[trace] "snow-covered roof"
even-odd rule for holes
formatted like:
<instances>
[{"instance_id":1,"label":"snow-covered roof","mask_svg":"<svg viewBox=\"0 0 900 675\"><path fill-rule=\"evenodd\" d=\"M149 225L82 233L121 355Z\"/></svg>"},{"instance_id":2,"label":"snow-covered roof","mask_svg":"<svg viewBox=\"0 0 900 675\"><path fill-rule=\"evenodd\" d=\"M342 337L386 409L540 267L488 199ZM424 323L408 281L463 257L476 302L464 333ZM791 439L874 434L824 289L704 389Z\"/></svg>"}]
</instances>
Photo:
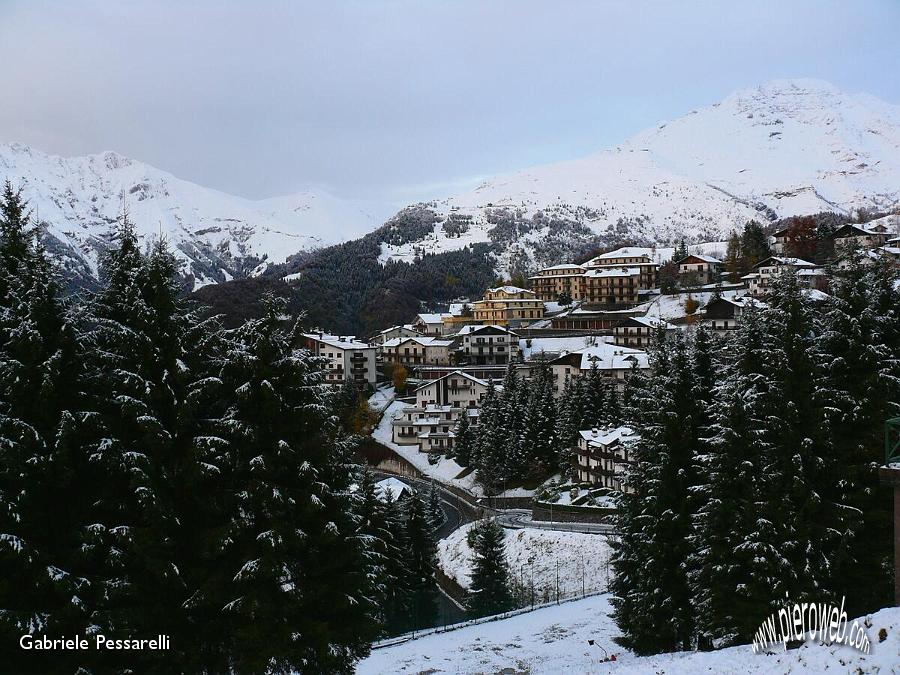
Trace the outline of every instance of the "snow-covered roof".
<instances>
[{"instance_id":1,"label":"snow-covered roof","mask_svg":"<svg viewBox=\"0 0 900 675\"><path fill-rule=\"evenodd\" d=\"M436 324L442 322L442 318L446 316L451 316L447 313L420 313L416 316L418 320L426 324Z\"/></svg>"},{"instance_id":2,"label":"snow-covered roof","mask_svg":"<svg viewBox=\"0 0 900 675\"><path fill-rule=\"evenodd\" d=\"M452 340L449 340L431 336L417 336L405 336L393 338L385 341L381 346L386 348L395 347L407 342L414 342L422 346L443 347L448 347L452 344Z\"/></svg>"},{"instance_id":3,"label":"snow-covered roof","mask_svg":"<svg viewBox=\"0 0 900 675\"><path fill-rule=\"evenodd\" d=\"M383 500L392 502L396 500L405 493L412 494L413 490L410 486L394 477L390 477L376 483L376 488Z\"/></svg>"},{"instance_id":4,"label":"snow-covered roof","mask_svg":"<svg viewBox=\"0 0 900 675\"><path fill-rule=\"evenodd\" d=\"M653 247L622 247L620 248L597 256L588 262L592 263L603 264L604 261L620 258L646 256L651 262L662 263L671 259L675 252L675 249L670 247L657 248Z\"/></svg>"},{"instance_id":5,"label":"snow-covered roof","mask_svg":"<svg viewBox=\"0 0 900 675\"><path fill-rule=\"evenodd\" d=\"M757 268L774 264L778 266L809 267L815 267L814 263L795 257L790 257L772 256L754 265L754 269Z\"/></svg>"},{"instance_id":6,"label":"snow-covered roof","mask_svg":"<svg viewBox=\"0 0 900 675\"><path fill-rule=\"evenodd\" d=\"M367 343L355 339L355 336L345 336L333 335L325 333L303 333L305 337L318 341L329 346L341 349L364 349L373 348Z\"/></svg>"},{"instance_id":7,"label":"snow-covered roof","mask_svg":"<svg viewBox=\"0 0 900 675\"><path fill-rule=\"evenodd\" d=\"M608 343L599 343L569 353L559 358L569 358L574 355L579 357L579 369L583 371L590 370L594 365L600 370L627 370L633 367L642 368L648 368L648 354L641 350Z\"/></svg>"},{"instance_id":8,"label":"snow-covered roof","mask_svg":"<svg viewBox=\"0 0 900 675\"><path fill-rule=\"evenodd\" d=\"M601 278L620 277L639 276L641 272L640 268L623 266L623 267L616 266L612 267L606 267L590 269L584 275L593 278Z\"/></svg>"},{"instance_id":9,"label":"snow-covered roof","mask_svg":"<svg viewBox=\"0 0 900 675\"><path fill-rule=\"evenodd\" d=\"M510 285L505 285L497 287L488 289L490 293L491 292L504 292L508 294L525 293L533 293L530 290Z\"/></svg>"},{"instance_id":10,"label":"snow-covered roof","mask_svg":"<svg viewBox=\"0 0 900 675\"><path fill-rule=\"evenodd\" d=\"M582 265L573 263L565 263L542 268L540 271L560 270L565 269L579 269L583 270L585 269Z\"/></svg>"},{"instance_id":11,"label":"snow-covered roof","mask_svg":"<svg viewBox=\"0 0 900 675\"><path fill-rule=\"evenodd\" d=\"M476 332L486 328L493 328L508 333L513 334L513 332L506 328L495 324L483 325L479 325L469 324L471 325L462 326L456 334L460 336Z\"/></svg>"},{"instance_id":12,"label":"snow-covered roof","mask_svg":"<svg viewBox=\"0 0 900 675\"><path fill-rule=\"evenodd\" d=\"M600 445L607 446L615 442L623 443L637 440L639 437L631 427L625 426L610 428L602 428L583 430L578 431L579 435L591 445Z\"/></svg>"},{"instance_id":13,"label":"snow-covered roof","mask_svg":"<svg viewBox=\"0 0 900 675\"><path fill-rule=\"evenodd\" d=\"M682 263L686 260L690 258L695 258L699 259L704 262L712 264L722 264L722 261L714 257L707 255L699 253L692 253L678 261L678 265Z\"/></svg>"},{"instance_id":14,"label":"snow-covered roof","mask_svg":"<svg viewBox=\"0 0 900 675\"><path fill-rule=\"evenodd\" d=\"M658 317L648 316L640 316L636 317L629 317L628 319L624 319L622 323L633 321L644 325L650 328L674 329L675 326Z\"/></svg>"},{"instance_id":15,"label":"snow-covered roof","mask_svg":"<svg viewBox=\"0 0 900 675\"><path fill-rule=\"evenodd\" d=\"M450 377L461 377L479 385L487 386L489 382L459 370L454 370L447 374L422 384L416 390L416 392L434 383Z\"/></svg>"}]
</instances>

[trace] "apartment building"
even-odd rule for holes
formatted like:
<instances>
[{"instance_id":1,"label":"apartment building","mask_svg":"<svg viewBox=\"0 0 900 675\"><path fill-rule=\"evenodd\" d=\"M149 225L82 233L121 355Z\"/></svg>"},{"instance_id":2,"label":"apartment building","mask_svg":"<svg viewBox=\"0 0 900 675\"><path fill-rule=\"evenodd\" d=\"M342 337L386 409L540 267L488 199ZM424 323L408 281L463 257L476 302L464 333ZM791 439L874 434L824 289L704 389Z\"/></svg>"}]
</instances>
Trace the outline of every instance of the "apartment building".
<instances>
[{"instance_id":1,"label":"apartment building","mask_svg":"<svg viewBox=\"0 0 900 675\"><path fill-rule=\"evenodd\" d=\"M639 303L638 294L641 289L650 287L642 284L642 280L645 275L640 267L605 267L601 268L589 269L585 272L583 299L586 303L600 304L611 307L632 306Z\"/></svg>"},{"instance_id":2,"label":"apartment building","mask_svg":"<svg viewBox=\"0 0 900 675\"><path fill-rule=\"evenodd\" d=\"M583 294L585 267L575 264L567 263L541 269L537 274L529 277L531 287L537 298L545 302L555 302L561 294L567 293L574 301L580 301Z\"/></svg>"},{"instance_id":3,"label":"apartment building","mask_svg":"<svg viewBox=\"0 0 900 675\"><path fill-rule=\"evenodd\" d=\"M415 336L394 338L386 341L378 347L378 354L383 363L397 363L406 366L426 364L439 365L450 365L453 340L429 336Z\"/></svg>"},{"instance_id":4,"label":"apartment building","mask_svg":"<svg viewBox=\"0 0 900 675\"><path fill-rule=\"evenodd\" d=\"M411 324L394 326L383 330L378 333L369 340L370 344L375 345L380 345L389 340L406 337L414 337L422 335Z\"/></svg>"},{"instance_id":5,"label":"apartment building","mask_svg":"<svg viewBox=\"0 0 900 675\"><path fill-rule=\"evenodd\" d=\"M861 224L845 224L832 234L832 238L834 242L835 252L839 254L855 248L874 249L886 244L888 239L895 234L883 219L869 223Z\"/></svg>"},{"instance_id":6,"label":"apartment building","mask_svg":"<svg viewBox=\"0 0 900 675\"><path fill-rule=\"evenodd\" d=\"M502 365L519 359L519 336L503 326L497 325L487 325L485 326L464 326L455 337L456 359L458 363L474 365Z\"/></svg>"},{"instance_id":7,"label":"apartment building","mask_svg":"<svg viewBox=\"0 0 900 675\"><path fill-rule=\"evenodd\" d=\"M650 345L657 331L661 329L667 331L676 329L676 327L663 320L657 318L644 316L640 317L631 317L623 320L613 327L614 343L619 346L632 347L644 349Z\"/></svg>"},{"instance_id":8,"label":"apartment building","mask_svg":"<svg viewBox=\"0 0 900 675\"><path fill-rule=\"evenodd\" d=\"M507 285L487 290L483 299L473 303L474 318L477 323L501 326L524 326L544 318L544 304L532 291L514 286Z\"/></svg>"},{"instance_id":9,"label":"apartment building","mask_svg":"<svg viewBox=\"0 0 900 675\"><path fill-rule=\"evenodd\" d=\"M614 428L592 429L579 431L578 445L574 450L574 460L579 482L592 484L616 490L623 490L622 480L633 461L631 446L640 438L631 427L624 426Z\"/></svg>"},{"instance_id":10,"label":"apartment building","mask_svg":"<svg viewBox=\"0 0 900 675\"><path fill-rule=\"evenodd\" d=\"M303 333L303 346L315 354L326 359L326 382L337 384L349 380L362 387L375 384L377 371L376 366L376 347L357 340L352 336L333 335L322 332Z\"/></svg>"},{"instance_id":11,"label":"apartment building","mask_svg":"<svg viewBox=\"0 0 900 675\"><path fill-rule=\"evenodd\" d=\"M415 403L399 410L391 421L393 442L402 445L417 445L420 452L436 452L443 453L452 448L455 436L454 429L461 415L467 415L471 423L477 426L478 410L489 383L460 371L454 371L444 376L424 383L415 392Z\"/></svg>"}]
</instances>

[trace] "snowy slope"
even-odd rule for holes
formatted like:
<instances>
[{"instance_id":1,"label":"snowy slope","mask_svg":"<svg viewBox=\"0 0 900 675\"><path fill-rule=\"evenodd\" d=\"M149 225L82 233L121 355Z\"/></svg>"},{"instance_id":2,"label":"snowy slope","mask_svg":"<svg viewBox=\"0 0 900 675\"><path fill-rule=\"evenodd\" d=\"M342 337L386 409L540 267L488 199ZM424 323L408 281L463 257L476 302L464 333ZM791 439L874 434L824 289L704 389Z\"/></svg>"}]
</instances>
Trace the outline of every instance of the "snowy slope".
<instances>
[{"instance_id":1,"label":"snowy slope","mask_svg":"<svg viewBox=\"0 0 900 675\"><path fill-rule=\"evenodd\" d=\"M123 197L142 241L162 233L174 246L187 274L194 275L195 286L245 275L264 260L277 263L296 252L359 236L375 224L362 210L321 191L308 190L298 194L255 202L203 187L139 162L111 152L83 157L66 158L49 155L20 144L0 145L0 180L8 179L21 187L40 221L47 223L52 240L49 249L62 260L73 276L96 276L98 252L107 247L122 209Z\"/></svg>"},{"instance_id":2,"label":"snowy slope","mask_svg":"<svg viewBox=\"0 0 900 675\"><path fill-rule=\"evenodd\" d=\"M620 145L581 159L542 166L487 180L470 192L436 201L432 205L441 216L469 224L467 232L446 234L441 223L423 240L383 249L383 257L410 258L416 247L429 251L453 250L470 243L492 241L489 231L501 208L516 216L519 225L517 242L502 241L507 254L521 246L542 264L539 251L554 234L547 222L550 218L568 219L587 226L592 233L671 243L684 236L689 241L725 239L730 230L752 218L759 220L825 211L847 212L862 207L887 208L900 203L900 106L890 105L865 94L847 94L825 82L814 80L779 80L732 94L724 100L638 134ZM545 222L535 225L532 217L542 211Z\"/></svg>"},{"instance_id":3,"label":"snowy slope","mask_svg":"<svg viewBox=\"0 0 900 675\"><path fill-rule=\"evenodd\" d=\"M569 598L605 590L608 585L610 547L605 536L573 532L524 528L526 529L504 529L504 549L513 582L529 591L533 585L537 602L555 600L558 574L560 598ZM464 588L469 588L473 553L467 543L467 534L474 524L468 524L456 530L438 543L438 563L444 573Z\"/></svg>"},{"instance_id":4,"label":"snowy slope","mask_svg":"<svg viewBox=\"0 0 900 675\"><path fill-rule=\"evenodd\" d=\"M432 635L394 646L378 649L360 663L357 672L361 675L389 673L452 673L465 674L511 672L538 674L561 673L635 675L758 675L789 672L793 675L852 674L886 675L897 672L900 662L900 608L884 609L872 615L867 633L872 644L871 653L866 655L845 646L826 646L810 643L791 651L774 650L771 654L754 654L748 645L711 652L666 654L647 657L635 657L612 642L618 631L609 615L611 609L606 594L537 610L510 618ZM604 651L616 654L616 662L604 662ZM887 640L878 643L878 634L884 628Z\"/></svg>"}]
</instances>

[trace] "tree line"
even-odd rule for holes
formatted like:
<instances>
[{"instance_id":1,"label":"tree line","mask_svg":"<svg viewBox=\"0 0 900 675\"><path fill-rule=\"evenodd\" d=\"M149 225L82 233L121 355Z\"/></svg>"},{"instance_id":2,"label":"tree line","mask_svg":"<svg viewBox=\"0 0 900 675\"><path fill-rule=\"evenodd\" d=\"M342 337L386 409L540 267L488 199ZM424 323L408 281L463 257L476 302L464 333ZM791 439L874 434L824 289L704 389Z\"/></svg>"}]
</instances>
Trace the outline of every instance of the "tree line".
<instances>
[{"instance_id":1,"label":"tree line","mask_svg":"<svg viewBox=\"0 0 900 675\"><path fill-rule=\"evenodd\" d=\"M383 628L382 588L388 571L372 545L363 520L363 501L350 487L357 480L347 436L336 415L335 391L324 383L322 361L299 348L300 324L285 314L284 301L266 296L261 316L227 330L182 298L176 280L176 263L162 240L143 253L126 216L121 222L115 244L102 259L100 288L64 299L22 196L7 182L0 203L0 637L4 667L12 672L155 672L228 673L349 672ZM43 656L18 649L19 636L25 633L59 637L151 638L166 633L172 642L169 651L53 651Z\"/></svg>"},{"instance_id":2,"label":"tree line","mask_svg":"<svg viewBox=\"0 0 900 675\"><path fill-rule=\"evenodd\" d=\"M737 330L719 345L701 326L690 336L657 337L648 373L635 377L623 416L641 435L633 451L635 463L625 480L631 491L618 494L617 539L612 560L614 616L622 633L621 644L639 654L720 647L750 642L761 622L788 597L791 602L845 600L848 614L859 615L890 604L892 587L890 539L891 498L888 489L878 483L885 420L900 414L900 301L896 271L884 262L866 265L853 258L843 270L832 270L831 296L824 305L813 306L792 274L784 274L775 282L765 308L748 308Z\"/></svg>"}]
</instances>

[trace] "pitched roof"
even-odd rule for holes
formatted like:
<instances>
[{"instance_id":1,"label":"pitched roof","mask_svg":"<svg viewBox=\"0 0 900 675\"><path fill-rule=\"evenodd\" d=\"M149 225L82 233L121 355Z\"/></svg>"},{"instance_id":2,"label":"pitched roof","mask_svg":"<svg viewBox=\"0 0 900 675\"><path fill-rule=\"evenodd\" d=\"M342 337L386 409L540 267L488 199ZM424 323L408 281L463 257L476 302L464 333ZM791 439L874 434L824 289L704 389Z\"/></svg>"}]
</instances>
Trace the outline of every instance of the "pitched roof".
<instances>
[{"instance_id":1,"label":"pitched roof","mask_svg":"<svg viewBox=\"0 0 900 675\"><path fill-rule=\"evenodd\" d=\"M722 261L714 257L703 254L692 253L685 257L677 261L677 264L681 264L690 259L695 258L707 263L714 264L722 264Z\"/></svg>"},{"instance_id":2,"label":"pitched roof","mask_svg":"<svg viewBox=\"0 0 900 675\"><path fill-rule=\"evenodd\" d=\"M438 378L430 380L416 388L416 392L432 384L450 377L462 377L475 383L483 386L487 386L489 382L459 370L454 370Z\"/></svg>"},{"instance_id":3,"label":"pitched roof","mask_svg":"<svg viewBox=\"0 0 900 675\"><path fill-rule=\"evenodd\" d=\"M366 343L355 339L355 336L341 336L324 333L303 333L304 337L318 341L329 346L341 349L358 349L375 348Z\"/></svg>"}]
</instances>

